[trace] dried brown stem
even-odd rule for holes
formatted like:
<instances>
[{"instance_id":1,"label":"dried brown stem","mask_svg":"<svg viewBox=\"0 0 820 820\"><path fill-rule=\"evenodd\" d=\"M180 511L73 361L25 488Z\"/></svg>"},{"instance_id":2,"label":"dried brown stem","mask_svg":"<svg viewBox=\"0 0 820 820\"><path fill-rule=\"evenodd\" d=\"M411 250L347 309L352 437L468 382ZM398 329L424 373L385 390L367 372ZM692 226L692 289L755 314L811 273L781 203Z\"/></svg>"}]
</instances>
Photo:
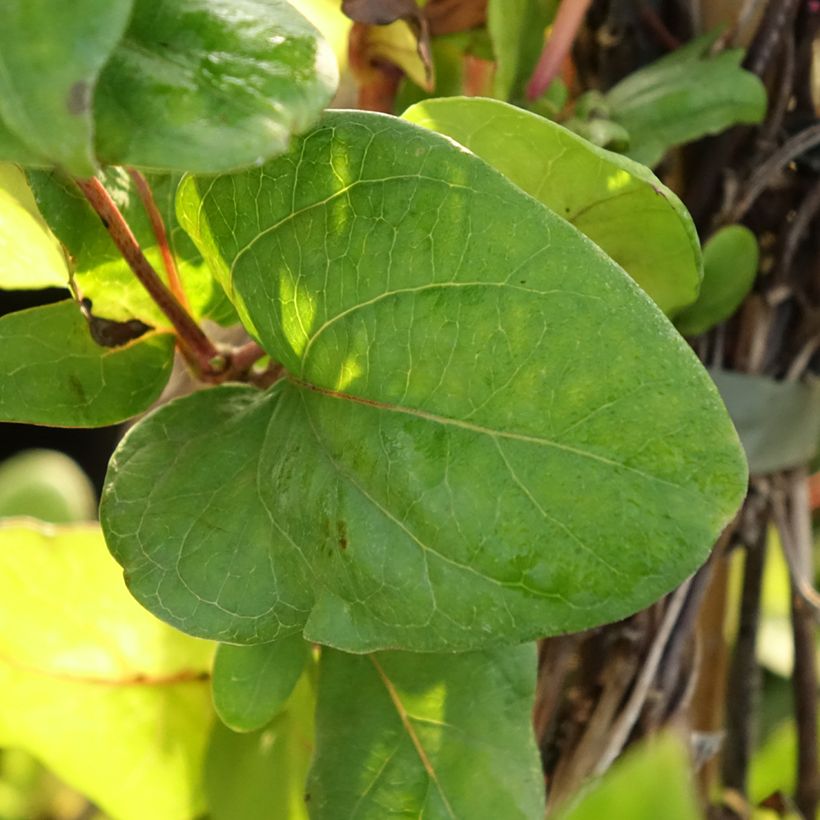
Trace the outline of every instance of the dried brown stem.
<instances>
[{"instance_id":1,"label":"dried brown stem","mask_svg":"<svg viewBox=\"0 0 820 820\"><path fill-rule=\"evenodd\" d=\"M176 333L181 346L203 376L212 377L224 370L225 359L159 277L143 253L133 233L108 192L98 179L92 178L87 180L76 180L79 187L102 221L111 238L137 278L163 313L167 316Z\"/></svg>"},{"instance_id":2,"label":"dried brown stem","mask_svg":"<svg viewBox=\"0 0 820 820\"><path fill-rule=\"evenodd\" d=\"M148 216L160 250L168 279L169 288L179 302L186 310L190 308L169 242L167 233L163 218L157 206L151 189L145 177L138 171L134 169L127 169Z\"/></svg>"}]
</instances>

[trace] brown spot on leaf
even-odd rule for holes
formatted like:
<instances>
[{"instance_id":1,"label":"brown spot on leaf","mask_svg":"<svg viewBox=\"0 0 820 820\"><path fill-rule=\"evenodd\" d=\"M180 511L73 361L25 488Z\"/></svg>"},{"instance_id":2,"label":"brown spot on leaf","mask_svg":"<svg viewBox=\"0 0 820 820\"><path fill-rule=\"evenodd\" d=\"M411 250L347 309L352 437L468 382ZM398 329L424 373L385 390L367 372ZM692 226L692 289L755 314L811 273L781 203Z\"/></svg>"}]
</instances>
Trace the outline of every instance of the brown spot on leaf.
<instances>
[{"instance_id":1,"label":"brown spot on leaf","mask_svg":"<svg viewBox=\"0 0 820 820\"><path fill-rule=\"evenodd\" d=\"M337 539L340 550L346 550L348 543L346 522L340 519L337 523Z\"/></svg>"}]
</instances>

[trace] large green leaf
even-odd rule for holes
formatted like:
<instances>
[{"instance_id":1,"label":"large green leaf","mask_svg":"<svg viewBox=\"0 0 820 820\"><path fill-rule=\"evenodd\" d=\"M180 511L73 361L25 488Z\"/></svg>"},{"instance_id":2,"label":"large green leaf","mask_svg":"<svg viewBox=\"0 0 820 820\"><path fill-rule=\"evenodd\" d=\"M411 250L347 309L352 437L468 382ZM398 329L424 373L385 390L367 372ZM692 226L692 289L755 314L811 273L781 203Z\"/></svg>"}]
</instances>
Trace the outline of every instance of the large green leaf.
<instances>
[{"instance_id":1,"label":"large green leaf","mask_svg":"<svg viewBox=\"0 0 820 820\"><path fill-rule=\"evenodd\" d=\"M697 298L702 273L700 246L693 222L679 198L644 166L595 145L550 120L498 101L475 98L452 98L426 101L410 108L404 118L453 138L506 175L514 183L577 227L623 267L647 292L666 313L673 313Z\"/></svg>"},{"instance_id":2,"label":"large green leaf","mask_svg":"<svg viewBox=\"0 0 820 820\"><path fill-rule=\"evenodd\" d=\"M286 0L179 0L170 4L161 0L136 0L132 19L122 41L102 73L95 102L98 156L106 163L136 165L156 169L216 172L258 163L285 150L292 134L307 128L334 94L338 73L333 53L318 33Z\"/></svg>"},{"instance_id":3,"label":"large green leaf","mask_svg":"<svg viewBox=\"0 0 820 820\"><path fill-rule=\"evenodd\" d=\"M240 732L257 730L266 725L281 709L293 690L309 658L309 645L297 634L272 643L243 646L222 644L218 647L214 664L212 683L213 700L217 713L224 723L232 729Z\"/></svg>"},{"instance_id":4,"label":"large green leaf","mask_svg":"<svg viewBox=\"0 0 820 820\"><path fill-rule=\"evenodd\" d=\"M558 4L555 0L489 0L487 7L487 27L492 41L496 59L496 68L493 83L493 92L499 99L522 99L525 86L535 67L544 44L546 28L553 18Z\"/></svg>"},{"instance_id":5,"label":"large green leaf","mask_svg":"<svg viewBox=\"0 0 820 820\"><path fill-rule=\"evenodd\" d=\"M6 315L0 319L0 420L60 426L91 427L117 423L144 411L160 394L170 375L173 359L173 335L151 331L119 347L104 347L94 342L88 325L77 304L71 300Z\"/></svg>"},{"instance_id":6,"label":"large green leaf","mask_svg":"<svg viewBox=\"0 0 820 820\"><path fill-rule=\"evenodd\" d=\"M0 289L36 289L50 287L68 287L68 272L65 258L59 244L40 214L22 171L12 164L0 162Z\"/></svg>"},{"instance_id":7,"label":"large green leaf","mask_svg":"<svg viewBox=\"0 0 820 820\"><path fill-rule=\"evenodd\" d=\"M741 68L744 52L740 49L723 50L714 55L709 53L716 34L709 34L697 39L644 68L629 75L607 93L605 100L610 109L610 117L629 132L630 144L626 153L632 158L649 166L657 164L669 148L708 135L718 133L737 123L756 123L762 120L766 111L766 93L764 85L756 75Z\"/></svg>"},{"instance_id":8,"label":"large green leaf","mask_svg":"<svg viewBox=\"0 0 820 820\"><path fill-rule=\"evenodd\" d=\"M308 812L305 800L305 786L314 743L315 675L312 670L301 678L280 713L264 729L248 734L233 733L218 721L214 724L206 757L204 776L210 819L220 820L307 820Z\"/></svg>"},{"instance_id":9,"label":"large green leaf","mask_svg":"<svg viewBox=\"0 0 820 820\"><path fill-rule=\"evenodd\" d=\"M2 5L3 23L0 27L0 120L27 148L21 153L0 137L0 159L29 163L35 155L40 164L57 164L76 176L90 176L95 168L92 102L99 73L119 41L128 22L133 0L73 0L67 3L50 0L8 0Z\"/></svg>"},{"instance_id":10,"label":"large green leaf","mask_svg":"<svg viewBox=\"0 0 820 820\"><path fill-rule=\"evenodd\" d=\"M357 652L398 647L418 650L467 649L576 629L623 617L670 590L700 564L745 491L745 463L735 432L708 376L680 336L639 288L589 240L477 158L435 134L388 116L339 112L299 142L288 156L248 174L183 183L180 208L187 224L269 352L289 371L268 393L228 386L166 406L128 433L113 461L101 510L108 541L135 595L155 612L183 629L234 643L265 642L303 628L308 639Z\"/></svg>"},{"instance_id":11,"label":"large green leaf","mask_svg":"<svg viewBox=\"0 0 820 820\"><path fill-rule=\"evenodd\" d=\"M341 817L378 820L387 817L467 819L474 820L532 820L543 816L544 784L530 720L537 664L533 645L491 651L456 655L426 655L392 652L360 657L324 650L321 658L317 718L316 752L308 788L309 806L313 820L334 820Z\"/></svg>"},{"instance_id":12,"label":"large green leaf","mask_svg":"<svg viewBox=\"0 0 820 820\"><path fill-rule=\"evenodd\" d=\"M28 176L35 194L37 205L53 231L71 254L76 283L83 297L91 299L95 315L119 321L136 318L155 326L168 326L168 320L152 300L116 247L100 219L71 179L58 170L29 171ZM235 319L223 292L187 235L177 223L174 202L180 175L149 173L146 177L168 233L168 240L175 258L179 275L193 314L196 318ZM155 232L132 179L124 168L110 168L97 176L112 196L157 274L167 283L167 277Z\"/></svg>"},{"instance_id":13,"label":"large green leaf","mask_svg":"<svg viewBox=\"0 0 820 820\"><path fill-rule=\"evenodd\" d=\"M12 522L0 526L0 744L25 749L119 820L176 820L197 815L204 807L197 774L202 763L211 715L206 674L212 648L170 630L138 607L122 587L115 565L107 554L98 527L39 528Z\"/></svg>"}]
</instances>

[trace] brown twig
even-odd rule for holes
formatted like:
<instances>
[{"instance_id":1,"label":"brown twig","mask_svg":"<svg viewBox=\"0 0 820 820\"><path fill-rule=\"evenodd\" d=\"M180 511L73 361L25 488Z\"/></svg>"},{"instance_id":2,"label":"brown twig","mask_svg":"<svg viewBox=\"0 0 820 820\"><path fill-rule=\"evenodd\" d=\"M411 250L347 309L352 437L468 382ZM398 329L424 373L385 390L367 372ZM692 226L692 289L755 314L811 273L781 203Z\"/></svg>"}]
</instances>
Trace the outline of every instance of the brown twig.
<instances>
[{"instance_id":1,"label":"brown twig","mask_svg":"<svg viewBox=\"0 0 820 820\"><path fill-rule=\"evenodd\" d=\"M168 279L169 288L179 302L186 310L190 308L169 242L167 233L162 216L157 206L151 189L145 177L137 170L129 168L128 173L134 183L143 206L148 216L160 250Z\"/></svg>"},{"instance_id":2,"label":"brown twig","mask_svg":"<svg viewBox=\"0 0 820 820\"><path fill-rule=\"evenodd\" d=\"M227 366L227 360L219 351L159 277L143 253L133 233L108 192L98 179L92 178L85 180L75 180L92 207L96 211L113 241L137 278L160 309L167 317L176 332L180 344L204 378L214 377L223 372Z\"/></svg>"},{"instance_id":3,"label":"brown twig","mask_svg":"<svg viewBox=\"0 0 820 820\"><path fill-rule=\"evenodd\" d=\"M766 160L748 182L745 193L737 204L731 210L731 215L726 222L731 223L740 221L754 203L758 197L771 183L773 179L787 164L807 151L820 144L820 124L815 124L803 130L790 139Z\"/></svg>"}]
</instances>

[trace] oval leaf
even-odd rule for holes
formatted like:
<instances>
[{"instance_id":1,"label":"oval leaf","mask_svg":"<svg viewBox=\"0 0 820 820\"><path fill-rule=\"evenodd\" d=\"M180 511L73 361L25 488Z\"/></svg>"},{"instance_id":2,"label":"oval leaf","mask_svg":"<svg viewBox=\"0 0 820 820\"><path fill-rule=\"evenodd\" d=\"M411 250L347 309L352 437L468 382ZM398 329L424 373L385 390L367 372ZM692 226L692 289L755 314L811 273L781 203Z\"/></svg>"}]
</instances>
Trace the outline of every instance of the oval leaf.
<instances>
[{"instance_id":1,"label":"oval leaf","mask_svg":"<svg viewBox=\"0 0 820 820\"><path fill-rule=\"evenodd\" d=\"M223 722L234 731L245 732L261 729L282 709L302 673L309 656L309 646L300 635L292 635L278 641L250 646L221 644L216 653L212 681L212 690L215 709Z\"/></svg>"},{"instance_id":2,"label":"oval leaf","mask_svg":"<svg viewBox=\"0 0 820 820\"><path fill-rule=\"evenodd\" d=\"M467 649L588 627L634 613L676 585L701 563L745 492L745 462L735 433L712 383L680 335L628 277L577 230L447 139L399 120L371 114L335 113L297 145L292 154L255 172L184 184L182 213L271 355L286 366L289 376L264 395L236 387L210 391L164 408L130 432L112 465L101 511L109 542L136 596L156 613L186 630L240 644L272 640L302 625L306 638L356 652L397 646L417 650Z\"/></svg>"},{"instance_id":3,"label":"oval leaf","mask_svg":"<svg viewBox=\"0 0 820 820\"><path fill-rule=\"evenodd\" d=\"M308 802L313 820L334 820L341 817L381 820L386 817L467 818L474 820L528 820L544 816L543 776L530 720L535 684L536 656L532 644L490 652L455 655L423 655L392 652L362 657L322 650L318 694L316 751L308 787Z\"/></svg>"},{"instance_id":4,"label":"oval leaf","mask_svg":"<svg viewBox=\"0 0 820 820\"><path fill-rule=\"evenodd\" d=\"M19 154L0 137L0 159L29 163L36 157L39 164L59 165L75 176L90 176L95 170L92 103L98 75L122 36L131 12L132 0L73 0L69 4L47 0L9 0L3 4L3 23L0 27L0 119L28 150Z\"/></svg>"},{"instance_id":5,"label":"oval leaf","mask_svg":"<svg viewBox=\"0 0 820 820\"><path fill-rule=\"evenodd\" d=\"M0 739L0 746L26 749L68 783L90 797L107 815L128 820L150 817L165 820L198 816L204 808L199 778L190 776L202 766L211 711L206 679L212 648L167 628L135 604L122 587L116 566L106 553L98 526L35 527L19 522L0 524Z\"/></svg>"},{"instance_id":6,"label":"oval leaf","mask_svg":"<svg viewBox=\"0 0 820 820\"><path fill-rule=\"evenodd\" d=\"M286 0L178 0L172 4L159 0L136 0L133 16L124 38L101 75L95 102L98 156L107 164L145 166L154 169L216 172L258 163L285 150L292 134L301 132L316 118L335 92L338 73L333 52L317 32Z\"/></svg>"},{"instance_id":7,"label":"oval leaf","mask_svg":"<svg viewBox=\"0 0 820 820\"><path fill-rule=\"evenodd\" d=\"M646 167L597 146L550 120L498 101L475 98L449 98L422 102L405 111L404 118L453 138L506 175L514 183L582 231L628 272L668 315L693 302L698 294L702 273L700 246L692 219L676 195L659 181Z\"/></svg>"},{"instance_id":8,"label":"oval leaf","mask_svg":"<svg viewBox=\"0 0 820 820\"><path fill-rule=\"evenodd\" d=\"M730 317L741 304L752 287L758 270L759 254L757 239L749 229L742 225L731 225L723 228L710 238L704 247L704 280L697 302L675 317L675 323L681 333L692 336L699 334Z\"/></svg>"},{"instance_id":9,"label":"oval leaf","mask_svg":"<svg viewBox=\"0 0 820 820\"><path fill-rule=\"evenodd\" d=\"M9 314L0 319L0 420L57 426L92 427L114 424L137 415L157 399L169 378L173 361L174 340L172 335L151 331L120 347L102 347L92 337L87 322L76 303L66 301Z\"/></svg>"}]
</instances>

